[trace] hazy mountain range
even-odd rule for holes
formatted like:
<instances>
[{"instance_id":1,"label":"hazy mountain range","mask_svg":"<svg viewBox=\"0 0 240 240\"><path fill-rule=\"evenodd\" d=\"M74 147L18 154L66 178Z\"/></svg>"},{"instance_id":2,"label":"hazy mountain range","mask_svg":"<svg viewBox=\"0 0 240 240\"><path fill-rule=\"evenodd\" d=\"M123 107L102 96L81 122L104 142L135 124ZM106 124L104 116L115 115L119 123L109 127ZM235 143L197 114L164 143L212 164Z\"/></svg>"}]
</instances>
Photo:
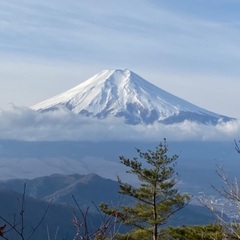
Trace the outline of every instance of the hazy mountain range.
<instances>
[{"instance_id":1,"label":"hazy mountain range","mask_svg":"<svg viewBox=\"0 0 240 240\"><path fill-rule=\"evenodd\" d=\"M66 239L72 239L75 231L73 224L73 219L75 215L80 219L82 219L76 204L73 200L72 196L74 196L83 213L89 208L88 218L90 231L99 227L104 219L97 210L99 203L104 202L114 206L121 204L129 204L131 199L125 198L122 199L118 193L118 183L111 180L102 178L96 174L84 175L72 174L74 175L65 175L55 174L53 175L37 178L31 180L27 179L14 179L0 182L0 216L6 219L11 223L15 220L19 222L21 218L20 211L24 184L26 183L26 192L24 208L24 214L25 232L27 236L31 233L31 228L36 226L43 215L48 206L50 201L53 200L47 213L46 217L38 230L35 234L33 238L38 240L43 239L48 239L47 232L49 232L50 237L56 239L62 239L68 236ZM210 212L204 207L191 204L177 213L169 220L168 225L201 224L205 224L216 220ZM17 239L17 236L12 229L6 236ZM8 223L6 230L11 230ZM4 222L0 218L0 223ZM57 232L57 238L54 237Z\"/></svg>"}]
</instances>

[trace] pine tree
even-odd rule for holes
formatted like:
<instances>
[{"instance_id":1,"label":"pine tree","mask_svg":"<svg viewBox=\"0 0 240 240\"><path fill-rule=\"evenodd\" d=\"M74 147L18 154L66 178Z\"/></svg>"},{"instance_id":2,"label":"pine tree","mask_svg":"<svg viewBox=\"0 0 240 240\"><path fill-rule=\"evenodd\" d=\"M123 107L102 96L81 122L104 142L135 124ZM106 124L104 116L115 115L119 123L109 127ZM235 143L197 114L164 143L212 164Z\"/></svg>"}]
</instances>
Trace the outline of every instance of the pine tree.
<instances>
[{"instance_id":1,"label":"pine tree","mask_svg":"<svg viewBox=\"0 0 240 240\"><path fill-rule=\"evenodd\" d=\"M132 159L125 158L124 156L120 156L120 161L129 169L126 173L131 173L136 175L140 181L140 187L135 187L127 183L123 183L119 178L120 193L131 197L134 201L133 205L122 205L117 208L111 208L106 204L101 204L100 207L104 213L115 216L119 222L132 227L132 229L129 233L122 235L121 239L150 239L155 240L160 239L159 234L160 232L159 227L164 224L165 224L169 217L182 208L187 204L189 197L187 194L180 194L178 190L175 186L177 182L174 169L178 156L174 155L170 157L167 155L168 149L166 142L164 138L164 142L159 144L154 151L148 150L147 152L143 152L139 149L137 149L137 153L142 161L135 157Z\"/></svg>"}]
</instances>

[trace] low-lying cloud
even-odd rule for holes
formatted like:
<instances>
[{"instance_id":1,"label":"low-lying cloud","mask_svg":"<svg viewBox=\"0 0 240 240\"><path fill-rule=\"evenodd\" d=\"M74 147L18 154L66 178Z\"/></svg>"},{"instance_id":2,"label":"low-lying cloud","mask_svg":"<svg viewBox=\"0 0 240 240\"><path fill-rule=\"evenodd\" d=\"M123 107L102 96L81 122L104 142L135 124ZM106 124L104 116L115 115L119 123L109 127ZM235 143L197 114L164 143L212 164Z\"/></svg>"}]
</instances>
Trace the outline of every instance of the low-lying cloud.
<instances>
[{"instance_id":1,"label":"low-lying cloud","mask_svg":"<svg viewBox=\"0 0 240 240\"><path fill-rule=\"evenodd\" d=\"M205 141L228 140L239 139L240 135L240 125L239 121L232 121L224 123L220 123L215 126L205 125L187 121L181 123L170 125L165 125L157 123L148 126L138 125L125 125L123 119L114 118L106 120L99 120L91 118L82 117L71 112L63 109L56 111L42 113L34 111L30 109L22 107L14 107L10 110L0 112L0 139L11 139L31 141L47 141L70 140L100 141L115 140L153 141L165 138L178 141L185 140L201 140Z\"/></svg>"}]
</instances>

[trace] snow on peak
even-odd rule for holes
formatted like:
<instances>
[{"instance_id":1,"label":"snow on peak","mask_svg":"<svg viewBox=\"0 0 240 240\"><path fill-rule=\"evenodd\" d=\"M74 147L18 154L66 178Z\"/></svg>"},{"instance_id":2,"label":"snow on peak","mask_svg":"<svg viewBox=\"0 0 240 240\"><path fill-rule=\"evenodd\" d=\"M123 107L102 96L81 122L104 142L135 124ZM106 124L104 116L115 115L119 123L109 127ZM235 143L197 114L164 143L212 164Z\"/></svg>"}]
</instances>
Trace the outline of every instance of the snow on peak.
<instances>
[{"instance_id":1,"label":"snow on peak","mask_svg":"<svg viewBox=\"0 0 240 240\"><path fill-rule=\"evenodd\" d=\"M156 121L168 124L188 120L197 121L206 124L216 124L220 119L224 121L230 120L230 118L213 113L192 104L169 93L161 89L147 81L135 73L127 69L123 70L119 69L114 69L112 70L104 70L98 73L84 82L65 92L33 106L32 109L39 111L50 111L61 107L65 107L77 114L103 119L111 116L124 118L127 123L132 124L140 124L138 123L150 124Z\"/></svg>"}]
</instances>

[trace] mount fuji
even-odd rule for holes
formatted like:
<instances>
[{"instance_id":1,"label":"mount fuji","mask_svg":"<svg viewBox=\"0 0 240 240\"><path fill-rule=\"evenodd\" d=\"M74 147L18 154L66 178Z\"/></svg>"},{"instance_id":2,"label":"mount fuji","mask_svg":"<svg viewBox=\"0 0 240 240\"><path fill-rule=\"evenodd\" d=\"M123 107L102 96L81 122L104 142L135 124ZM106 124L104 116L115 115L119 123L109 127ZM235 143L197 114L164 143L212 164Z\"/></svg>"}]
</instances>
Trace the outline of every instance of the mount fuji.
<instances>
[{"instance_id":1,"label":"mount fuji","mask_svg":"<svg viewBox=\"0 0 240 240\"><path fill-rule=\"evenodd\" d=\"M220 122L226 122L234 119L232 118L211 112L192 104L165 91L152 84L135 73L127 69L123 70L104 70L90 78L84 82L69 90L63 93L32 106L32 109L40 112L53 111L61 108L65 108L77 114L87 117L91 117L99 119L105 119L111 117L123 118L126 123L134 125L139 124L151 124L155 122L159 122L165 124L170 124L179 123L187 120L209 125L215 125Z\"/></svg>"}]
</instances>

